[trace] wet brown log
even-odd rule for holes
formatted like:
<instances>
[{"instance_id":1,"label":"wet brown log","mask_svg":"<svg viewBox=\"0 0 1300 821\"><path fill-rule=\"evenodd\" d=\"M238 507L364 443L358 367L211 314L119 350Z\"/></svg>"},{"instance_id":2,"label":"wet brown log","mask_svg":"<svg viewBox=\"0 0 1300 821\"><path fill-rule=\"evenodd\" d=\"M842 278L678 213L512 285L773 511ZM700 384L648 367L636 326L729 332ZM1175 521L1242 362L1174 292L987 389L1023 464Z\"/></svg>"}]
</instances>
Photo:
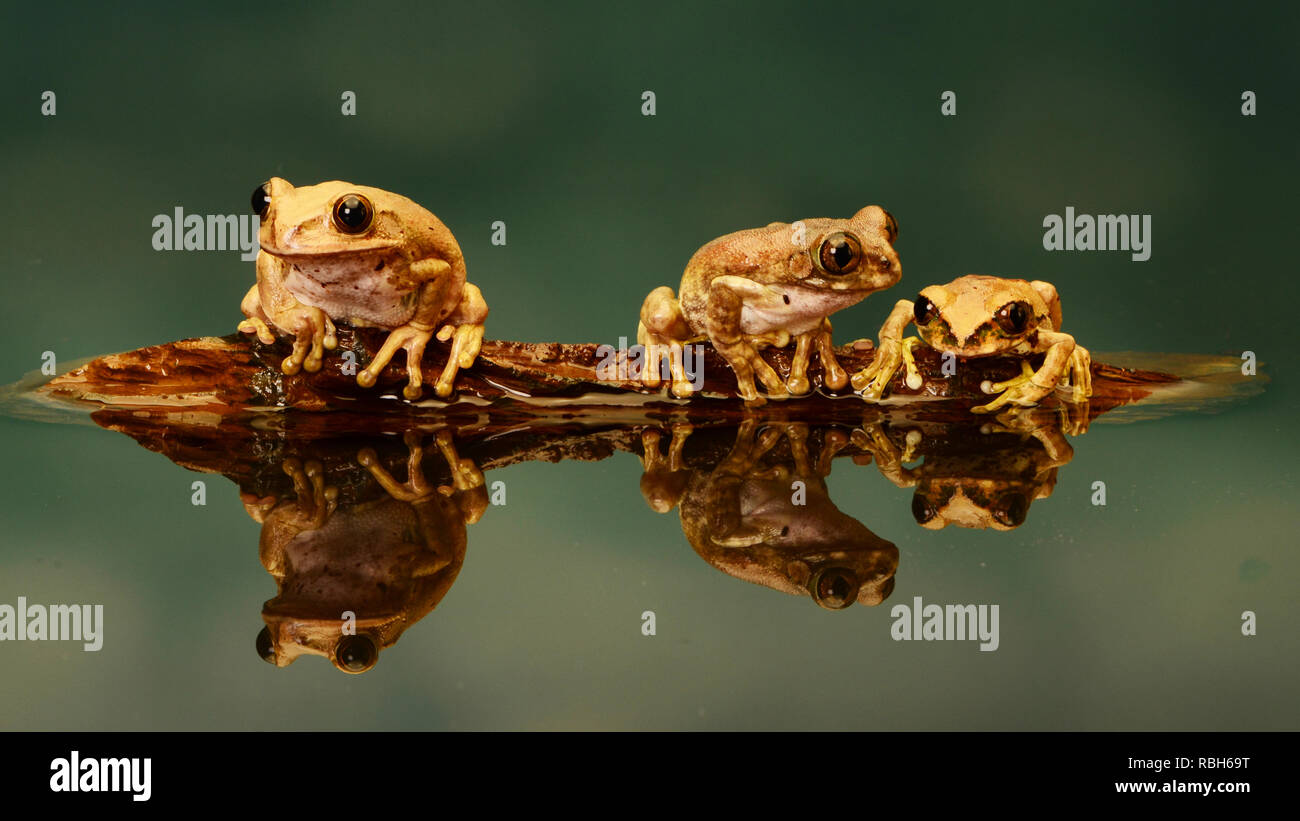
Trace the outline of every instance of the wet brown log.
<instances>
[{"instance_id":1,"label":"wet brown log","mask_svg":"<svg viewBox=\"0 0 1300 821\"><path fill-rule=\"evenodd\" d=\"M286 339L266 347L247 334L190 339L104 356L57 377L37 390L45 397L103 407L170 409L195 413L229 414L261 409L286 409L363 413L417 413L426 408L521 405L537 411L544 407L583 405L706 409L711 416L743 412L730 366L708 345L703 345L703 389L688 401L671 398L664 387L654 391L630 379L609 381L597 378L603 354L595 344L526 343L485 339L476 365L459 373L455 394L442 402L429 387L444 366L445 345L430 345L424 357L425 398L413 403L400 398L406 379L404 359L401 355L382 372L375 388L362 389L345 369L345 350L355 354L355 369L363 368L385 340L384 331L339 327L339 349L328 352L320 372L284 375L279 366L291 347ZM907 388L899 373L888 392L894 402L907 399L946 400L972 405L990 401L978 388L983 380L1000 381L1019 374L1017 360L1004 358L965 360L952 377L943 376L938 353L918 348L917 361L925 380L919 391ZM1155 388L1180 381L1177 375L1153 370L1137 370L1093 362L1093 414L1141 399ZM856 413L864 403L847 388L836 392L823 387L820 363L814 358L808 373L815 390L809 395L768 404L801 415L815 411L844 410L848 402ZM839 361L850 374L869 364L875 352L868 340L837 348ZM787 374L792 347L762 352L778 373ZM1060 401L1052 396L1044 405Z\"/></svg>"}]
</instances>

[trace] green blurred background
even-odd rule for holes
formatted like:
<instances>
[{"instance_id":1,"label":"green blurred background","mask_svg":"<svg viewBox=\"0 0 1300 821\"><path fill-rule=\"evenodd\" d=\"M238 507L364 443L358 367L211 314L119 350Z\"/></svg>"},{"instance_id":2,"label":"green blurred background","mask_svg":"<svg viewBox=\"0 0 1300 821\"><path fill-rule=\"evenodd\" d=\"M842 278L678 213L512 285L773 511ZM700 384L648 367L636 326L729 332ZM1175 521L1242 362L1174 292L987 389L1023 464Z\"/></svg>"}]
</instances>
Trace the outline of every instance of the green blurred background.
<instances>
[{"instance_id":1,"label":"green blurred background","mask_svg":"<svg viewBox=\"0 0 1300 821\"><path fill-rule=\"evenodd\" d=\"M900 220L904 283L836 316L837 338L873 337L893 300L970 272L1047 278L1062 292L1066 329L1091 349L1258 354L1272 380L1266 393L1223 413L1093 429L1024 527L1007 534L917 528L902 492L869 469L837 464L831 498L902 550L897 589L885 607L835 612L718 574L689 550L676 517L652 514L636 492L640 465L627 454L598 464L526 464L489 475L508 482L511 501L471 527L466 566L445 601L362 677L346 677L316 658L277 672L253 653L261 605L275 587L256 559L257 532L229 482L210 480L207 507L189 505L191 474L114 433L0 418L8 469L0 480L0 598L105 604L106 646L96 655L59 643L0 643L0 728L874 728L1297 729L1296 470L1294 320L1297 6L1086 4L1050 10L992 4L476 4L237 4L152 10L2 6L0 169L8 199L0 290L6 382L36 369L46 349L63 361L233 329L254 269L234 252L154 252L154 214L246 212L251 189L272 174L303 184L337 178L401 192L434 211L456 234L490 307L489 337L610 343L634 334L639 302L653 285L674 284L695 248L729 230L884 205ZM887 607L917 595L929 602L1001 604L1001 650L981 654L972 643L891 642ZM1152 214L1153 254L1044 252L1042 219L1070 205L1080 212ZM1240 636L1240 611L1259 613L1259 636ZM1087 503L1095 479L1109 483L1108 507ZM658 613L658 636L641 637L639 614ZM956 91L958 116L939 116L942 91ZM1258 117L1241 117L1241 92L1258 94ZM57 117L40 116L42 91L57 92ZM508 246L489 244L492 221L507 222ZM342 91L357 93L357 117L340 115ZM657 116L641 116L642 91L656 92Z\"/></svg>"}]
</instances>

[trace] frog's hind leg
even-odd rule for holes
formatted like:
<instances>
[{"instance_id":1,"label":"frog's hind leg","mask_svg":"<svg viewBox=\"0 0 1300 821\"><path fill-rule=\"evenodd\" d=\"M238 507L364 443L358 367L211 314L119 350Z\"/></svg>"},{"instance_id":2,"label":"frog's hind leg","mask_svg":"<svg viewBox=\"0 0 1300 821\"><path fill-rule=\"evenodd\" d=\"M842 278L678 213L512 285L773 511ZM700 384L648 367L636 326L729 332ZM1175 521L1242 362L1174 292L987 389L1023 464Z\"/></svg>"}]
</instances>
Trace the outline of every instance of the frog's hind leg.
<instances>
[{"instance_id":1,"label":"frog's hind leg","mask_svg":"<svg viewBox=\"0 0 1300 821\"><path fill-rule=\"evenodd\" d=\"M662 380L662 363L666 359L668 363L672 394L679 398L689 397L697 390L687 377L684 365L684 344L694 336L681 311L679 302L670 286L661 286L652 291L643 302L639 317L637 341L643 348L643 361L637 378L649 388L658 388Z\"/></svg>"}]
</instances>

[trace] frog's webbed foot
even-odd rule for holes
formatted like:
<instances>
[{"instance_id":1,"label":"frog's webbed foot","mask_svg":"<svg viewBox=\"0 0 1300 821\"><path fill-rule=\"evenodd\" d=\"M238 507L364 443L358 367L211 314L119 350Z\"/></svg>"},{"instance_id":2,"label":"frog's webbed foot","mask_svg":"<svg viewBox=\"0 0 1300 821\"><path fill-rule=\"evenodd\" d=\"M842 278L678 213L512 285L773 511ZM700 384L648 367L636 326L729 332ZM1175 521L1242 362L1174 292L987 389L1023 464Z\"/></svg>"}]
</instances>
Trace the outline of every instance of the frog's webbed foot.
<instances>
[{"instance_id":1,"label":"frog's webbed foot","mask_svg":"<svg viewBox=\"0 0 1300 821\"><path fill-rule=\"evenodd\" d=\"M733 341L713 340L715 348L731 367L737 382L737 392L748 405L756 407L765 404L766 398L783 399L789 397L789 391L785 383L753 345L743 338L738 338ZM764 386L766 397L758 393L756 379Z\"/></svg>"},{"instance_id":2,"label":"frog's webbed foot","mask_svg":"<svg viewBox=\"0 0 1300 821\"><path fill-rule=\"evenodd\" d=\"M282 465L283 472L291 478L294 487L297 508L307 521L307 529L320 529L337 507L338 489L325 484L325 474L322 464L315 460L309 460L305 463L294 456L285 460Z\"/></svg>"},{"instance_id":3,"label":"frog's webbed foot","mask_svg":"<svg viewBox=\"0 0 1300 821\"><path fill-rule=\"evenodd\" d=\"M883 337L871 363L866 367L853 375L852 384L865 400L876 401L881 398L900 368L905 371L905 383L911 390L919 389L923 384L923 379L916 364L913 349L922 342L918 337L910 337L900 340Z\"/></svg>"},{"instance_id":4,"label":"frog's webbed foot","mask_svg":"<svg viewBox=\"0 0 1300 821\"><path fill-rule=\"evenodd\" d=\"M407 399L418 399L421 394L422 375L421 366L424 349L433 335L433 328L420 326L413 322L399 327L390 332L382 347L375 355L367 367L356 374L357 383L364 388L370 388L376 384L378 376L389 363L399 349L404 349L407 354L408 383L403 392Z\"/></svg>"},{"instance_id":5,"label":"frog's webbed foot","mask_svg":"<svg viewBox=\"0 0 1300 821\"><path fill-rule=\"evenodd\" d=\"M993 413L1009 404L1026 407L1035 405L1052 392L1055 386L1043 386L1033 381L1036 373L1031 364L1025 360L1021 360L1022 375L995 384L986 379L980 386L982 391L987 394L1000 394L992 402L972 408L972 412L979 414Z\"/></svg>"},{"instance_id":6,"label":"frog's webbed foot","mask_svg":"<svg viewBox=\"0 0 1300 821\"><path fill-rule=\"evenodd\" d=\"M311 373L319 371L322 365L324 350L337 348L336 329L330 317L321 309L305 305L299 305L274 316L275 326L290 330L295 336L292 352L281 363L281 371L287 375L296 375L301 369Z\"/></svg>"}]
</instances>

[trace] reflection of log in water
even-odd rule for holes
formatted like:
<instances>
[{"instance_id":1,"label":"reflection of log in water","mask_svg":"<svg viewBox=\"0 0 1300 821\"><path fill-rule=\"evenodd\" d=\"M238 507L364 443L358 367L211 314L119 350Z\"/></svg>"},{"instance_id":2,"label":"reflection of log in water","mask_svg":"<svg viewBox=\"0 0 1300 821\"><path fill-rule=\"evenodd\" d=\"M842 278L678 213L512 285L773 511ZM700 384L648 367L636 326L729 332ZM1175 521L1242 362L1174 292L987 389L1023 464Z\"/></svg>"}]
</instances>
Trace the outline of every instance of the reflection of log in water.
<instances>
[{"instance_id":1,"label":"reflection of log in water","mask_svg":"<svg viewBox=\"0 0 1300 821\"><path fill-rule=\"evenodd\" d=\"M329 353L319 373L285 376L278 366L289 349L287 340L268 347L245 335L192 339L101 357L51 381L41 392L52 398L126 406L182 407L223 413L257 407L289 407L307 410L409 408L399 397L405 381L404 362L389 365L373 390L358 387L353 374L367 363L385 335L372 329L339 329L339 348ZM583 404L686 403L628 380L603 381L597 377L604 353L594 344L525 343L486 340L477 363L458 377L456 399L479 403L505 399L574 400L581 397ZM938 353L918 348L917 361L925 380L921 389L911 390L896 376L889 395L896 398L955 399L978 405L988 399L979 389L982 381L1001 381L1019 374L1016 360L1001 358L964 360L951 376L944 374ZM1095 363L1092 404L1102 410L1142 398L1152 390L1179 382L1179 376L1157 370L1137 370ZM712 412L727 412L726 405L739 409L732 371L710 346L703 345L703 394L692 405L711 399ZM820 366L815 363L808 374L816 390L809 396L771 404L805 409L854 399L848 388L838 394L822 389ZM864 340L836 351L843 366L852 373L870 363L875 350ZM430 380L442 370L445 346L430 346L423 364ZM764 355L780 374L788 373L791 348L764 351ZM439 407L445 404L429 397L423 404Z\"/></svg>"}]
</instances>

